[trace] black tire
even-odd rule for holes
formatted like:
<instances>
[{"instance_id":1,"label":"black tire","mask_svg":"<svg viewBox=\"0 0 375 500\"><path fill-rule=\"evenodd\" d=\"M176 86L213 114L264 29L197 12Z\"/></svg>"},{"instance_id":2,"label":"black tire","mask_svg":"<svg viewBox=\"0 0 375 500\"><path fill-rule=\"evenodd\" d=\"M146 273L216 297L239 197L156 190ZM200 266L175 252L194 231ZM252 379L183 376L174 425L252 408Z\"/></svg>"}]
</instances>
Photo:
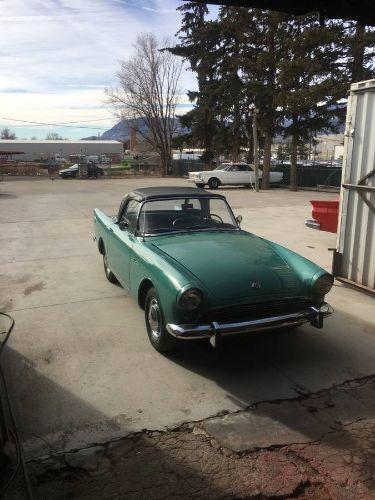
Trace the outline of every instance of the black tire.
<instances>
[{"instance_id":1,"label":"black tire","mask_svg":"<svg viewBox=\"0 0 375 500\"><path fill-rule=\"evenodd\" d=\"M149 290L146 296L145 305L145 319L147 332L151 345L160 353L164 353L171 352L176 347L177 341L173 336L169 334L165 327L165 322L163 313L159 299L156 290L152 286Z\"/></svg>"},{"instance_id":2,"label":"black tire","mask_svg":"<svg viewBox=\"0 0 375 500\"><path fill-rule=\"evenodd\" d=\"M108 266L106 254L104 252L103 257L103 263L105 274L109 282L110 282L113 284L117 284L118 282L117 278L116 277L112 272Z\"/></svg>"},{"instance_id":3,"label":"black tire","mask_svg":"<svg viewBox=\"0 0 375 500\"><path fill-rule=\"evenodd\" d=\"M210 179L209 178L208 184L211 189L217 189L220 185L220 180L214 177Z\"/></svg>"},{"instance_id":4,"label":"black tire","mask_svg":"<svg viewBox=\"0 0 375 500\"><path fill-rule=\"evenodd\" d=\"M205 185L204 183L196 183L196 187L199 188L203 189Z\"/></svg>"}]
</instances>

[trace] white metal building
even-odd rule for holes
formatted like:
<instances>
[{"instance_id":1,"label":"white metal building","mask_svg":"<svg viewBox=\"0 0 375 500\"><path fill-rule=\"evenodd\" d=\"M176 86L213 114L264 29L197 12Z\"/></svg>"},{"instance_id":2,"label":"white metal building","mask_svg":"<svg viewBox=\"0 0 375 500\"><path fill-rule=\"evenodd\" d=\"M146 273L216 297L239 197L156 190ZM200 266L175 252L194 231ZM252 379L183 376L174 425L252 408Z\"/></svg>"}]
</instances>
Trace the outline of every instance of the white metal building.
<instances>
[{"instance_id":1,"label":"white metal building","mask_svg":"<svg viewBox=\"0 0 375 500\"><path fill-rule=\"evenodd\" d=\"M352 84L348 103L345 136L339 220L338 238L334 261L333 270L336 277L341 280L361 287L375 294L375 80L371 80Z\"/></svg>"},{"instance_id":2,"label":"white metal building","mask_svg":"<svg viewBox=\"0 0 375 500\"><path fill-rule=\"evenodd\" d=\"M121 160L123 152L123 145L121 142L108 140L109 141L95 140L82 141L58 140L0 140L0 151L2 155L6 155L10 158L22 161L47 160L57 153L62 157L67 158L71 155L79 154L92 155L97 155L104 154L111 157L114 160Z\"/></svg>"}]
</instances>

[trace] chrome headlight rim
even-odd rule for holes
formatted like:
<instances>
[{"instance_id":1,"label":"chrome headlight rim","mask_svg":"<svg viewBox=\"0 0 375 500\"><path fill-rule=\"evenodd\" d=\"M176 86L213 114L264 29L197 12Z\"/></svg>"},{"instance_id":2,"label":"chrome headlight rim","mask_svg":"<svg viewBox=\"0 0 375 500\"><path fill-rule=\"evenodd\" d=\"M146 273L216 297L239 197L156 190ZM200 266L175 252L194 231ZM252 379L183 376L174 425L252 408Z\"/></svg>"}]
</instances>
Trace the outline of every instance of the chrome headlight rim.
<instances>
[{"instance_id":1,"label":"chrome headlight rim","mask_svg":"<svg viewBox=\"0 0 375 500\"><path fill-rule=\"evenodd\" d=\"M317 277L314 281L312 285L313 294L316 296L323 297L331 290L334 282L334 278L330 273L326 273Z\"/></svg>"},{"instance_id":2,"label":"chrome headlight rim","mask_svg":"<svg viewBox=\"0 0 375 500\"><path fill-rule=\"evenodd\" d=\"M181 293L178 300L178 304L180 308L187 312L191 312L197 310L200 306L203 300L203 295L200 289L193 287L189 287Z\"/></svg>"}]
</instances>

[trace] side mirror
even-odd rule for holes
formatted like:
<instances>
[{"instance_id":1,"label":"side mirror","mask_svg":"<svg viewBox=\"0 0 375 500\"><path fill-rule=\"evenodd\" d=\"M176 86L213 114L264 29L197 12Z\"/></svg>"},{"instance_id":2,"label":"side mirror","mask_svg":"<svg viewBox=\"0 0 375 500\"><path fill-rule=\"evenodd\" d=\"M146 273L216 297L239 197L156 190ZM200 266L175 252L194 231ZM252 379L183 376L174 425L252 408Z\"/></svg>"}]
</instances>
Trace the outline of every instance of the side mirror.
<instances>
[{"instance_id":1,"label":"side mirror","mask_svg":"<svg viewBox=\"0 0 375 500\"><path fill-rule=\"evenodd\" d=\"M243 219L242 215L238 215L236 218L236 223L237 221L238 225L240 225Z\"/></svg>"},{"instance_id":2,"label":"side mirror","mask_svg":"<svg viewBox=\"0 0 375 500\"><path fill-rule=\"evenodd\" d=\"M127 230L129 225L129 223L127 221L123 220L121 220L118 225L120 230Z\"/></svg>"}]
</instances>

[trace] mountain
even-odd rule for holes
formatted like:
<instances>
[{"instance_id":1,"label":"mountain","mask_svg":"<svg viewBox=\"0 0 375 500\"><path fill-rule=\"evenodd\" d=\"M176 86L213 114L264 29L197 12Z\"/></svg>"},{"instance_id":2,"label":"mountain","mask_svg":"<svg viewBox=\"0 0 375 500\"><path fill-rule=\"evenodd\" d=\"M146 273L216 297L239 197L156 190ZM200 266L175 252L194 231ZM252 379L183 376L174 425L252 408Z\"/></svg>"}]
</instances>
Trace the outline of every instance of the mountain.
<instances>
[{"instance_id":1,"label":"mountain","mask_svg":"<svg viewBox=\"0 0 375 500\"><path fill-rule=\"evenodd\" d=\"M131 120L123 119L120 121L110 129L102 134L101 137L102 140L111 140L128 141L130 138L130 131L131 125L135 123L136 128L140 130L142 134L147 134L147 126L143 119ZM176 131L175 135L181 135L189 132L179 123L178 119L175 119L176 123Z\"/></svg>"}]
</instances>

